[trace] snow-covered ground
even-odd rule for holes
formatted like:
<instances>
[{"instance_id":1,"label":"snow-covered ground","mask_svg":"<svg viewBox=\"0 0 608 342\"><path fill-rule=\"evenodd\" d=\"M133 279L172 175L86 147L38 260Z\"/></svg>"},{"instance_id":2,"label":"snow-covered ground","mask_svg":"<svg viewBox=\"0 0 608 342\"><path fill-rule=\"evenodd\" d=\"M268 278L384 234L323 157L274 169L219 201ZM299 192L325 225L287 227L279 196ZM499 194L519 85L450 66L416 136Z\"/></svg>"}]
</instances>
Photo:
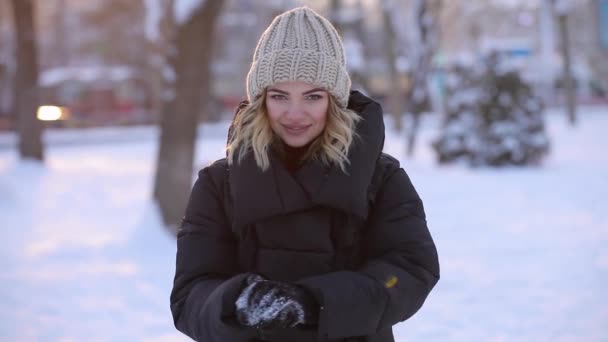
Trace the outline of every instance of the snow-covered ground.
<instances>
[{"instance_id":1,"label":"snow-covered ground","mask_svg":"<svg viewBox=\"0 0 608 342\"><path fill-rule=\"evenodd\" d=\"M542 168L472 169L461 166L437 167L427 142L436 134L436 121L426 121L418 154L413 161L404 157L402 139L389 132L385 150L400 158L424 201L430 227L439 251L443 277L417 316L396 326L397 341L608 341L608 152L608 108L582 109L579 127L569 128L562 112L549 114L548 120L553 153ZM156 130L134 128L107 131L91 130L53 139L71 143L49 143L45 166L19 161L12 148L0 148L0 341L187 341L172 326L168 301L174 268L175 241L162 227L155 209L149 200L156 152ZM222 155L226 123L204 127L198 144L197 165L203 165ZM0 142L12 139L0 136Z\"/></svg>"}]
</instances>

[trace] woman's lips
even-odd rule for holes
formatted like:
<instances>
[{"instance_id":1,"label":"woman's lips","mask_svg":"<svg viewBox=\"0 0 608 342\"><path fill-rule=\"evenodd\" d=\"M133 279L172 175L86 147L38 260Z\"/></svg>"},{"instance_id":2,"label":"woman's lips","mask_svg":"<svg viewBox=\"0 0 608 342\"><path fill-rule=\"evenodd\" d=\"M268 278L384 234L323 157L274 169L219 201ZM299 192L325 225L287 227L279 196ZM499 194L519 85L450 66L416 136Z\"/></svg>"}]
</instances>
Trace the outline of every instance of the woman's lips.
<instances>
[{"instance_id":1,"label":"woman's lips","mask_svg":"<svg viewBox=\"0 0 608 342\"><path fill-rule=\"evenodd\" d=\"M285 130L288 134L297 136L298 135L304 134L311 126L312 125L303 125L305 126L299 125L283 125L283 126Z\"/></svg>"}]
</instances>

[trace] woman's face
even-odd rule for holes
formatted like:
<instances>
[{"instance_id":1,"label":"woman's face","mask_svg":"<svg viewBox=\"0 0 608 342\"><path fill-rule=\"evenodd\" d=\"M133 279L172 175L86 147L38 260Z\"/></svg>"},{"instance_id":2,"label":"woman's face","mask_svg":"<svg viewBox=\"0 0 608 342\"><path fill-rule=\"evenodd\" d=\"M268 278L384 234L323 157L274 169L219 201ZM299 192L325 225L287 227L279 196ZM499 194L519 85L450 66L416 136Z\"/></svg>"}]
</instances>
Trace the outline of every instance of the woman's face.
<instances>
[{"instance_id":1,"label":"woman's face","mask_svg":"<svg viewBox=\"0 0 608 342\"><path fill-rule=\"evenodd\" d=\"M319 136L325 127L329 102L329 94L322 88L300 81L294 82L283 82L277 83L267 89L265 102L271 127L276 134L289 146L294 147L301 147L306 145Z\"/></svg>"}]
</instances>

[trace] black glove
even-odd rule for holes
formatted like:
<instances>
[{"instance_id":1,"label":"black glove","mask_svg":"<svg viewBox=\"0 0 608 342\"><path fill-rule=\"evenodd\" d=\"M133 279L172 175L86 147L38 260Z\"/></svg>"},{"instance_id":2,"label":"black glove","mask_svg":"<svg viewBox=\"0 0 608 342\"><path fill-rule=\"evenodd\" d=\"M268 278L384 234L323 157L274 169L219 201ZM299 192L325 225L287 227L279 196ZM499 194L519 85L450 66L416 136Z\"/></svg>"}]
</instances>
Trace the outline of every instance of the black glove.
<instances>
[{"instance_id":1,"label":"black glove","mask_svg":"<svg viewBox=\"0 0 608 342\"><path fill-rule=\"evenodd\" d=\"M250 275L246 280L246 286L242 291L236 302L236 312L237 320L240 324L262 329L290 328L300 325L312 325L317 323L319 309L315 299L305 288L292 284L268 280L258 275Z\"/></svg>"}]
</instances>

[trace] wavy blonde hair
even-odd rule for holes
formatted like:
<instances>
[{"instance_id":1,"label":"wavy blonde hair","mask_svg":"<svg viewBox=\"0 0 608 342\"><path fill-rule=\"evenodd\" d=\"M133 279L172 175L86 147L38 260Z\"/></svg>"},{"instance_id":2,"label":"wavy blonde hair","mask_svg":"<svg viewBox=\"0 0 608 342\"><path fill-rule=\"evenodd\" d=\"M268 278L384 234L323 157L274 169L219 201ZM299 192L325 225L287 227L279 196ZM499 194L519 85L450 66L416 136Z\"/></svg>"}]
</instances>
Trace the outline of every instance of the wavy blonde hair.
<instances>
[{"instance_id":1,"label":"wavy blonde hair","mask_svg":"<svg viewBox=\"0 0 608 342\"><path fill-rule=\"evenodd\" d=\"M266 171L269 167L270 163L268 152L271 145L278 137L274 133L269 122L265 100L266 100L266 88L261 95L238 112L233 122L233 130L232 139L226 144L228 165L232 165L236 161L241 162L248 152L252 151L259 169ZM356 136L355 128L356 124L361 118L358 114L351 110L340 107L332 95L329 95L329 100L326 124L324 130L312 143L303 159L318 159L326 166L337 165L343 172L349 162L348 157L348 151Z\"/></svg>"}]
</instances>

